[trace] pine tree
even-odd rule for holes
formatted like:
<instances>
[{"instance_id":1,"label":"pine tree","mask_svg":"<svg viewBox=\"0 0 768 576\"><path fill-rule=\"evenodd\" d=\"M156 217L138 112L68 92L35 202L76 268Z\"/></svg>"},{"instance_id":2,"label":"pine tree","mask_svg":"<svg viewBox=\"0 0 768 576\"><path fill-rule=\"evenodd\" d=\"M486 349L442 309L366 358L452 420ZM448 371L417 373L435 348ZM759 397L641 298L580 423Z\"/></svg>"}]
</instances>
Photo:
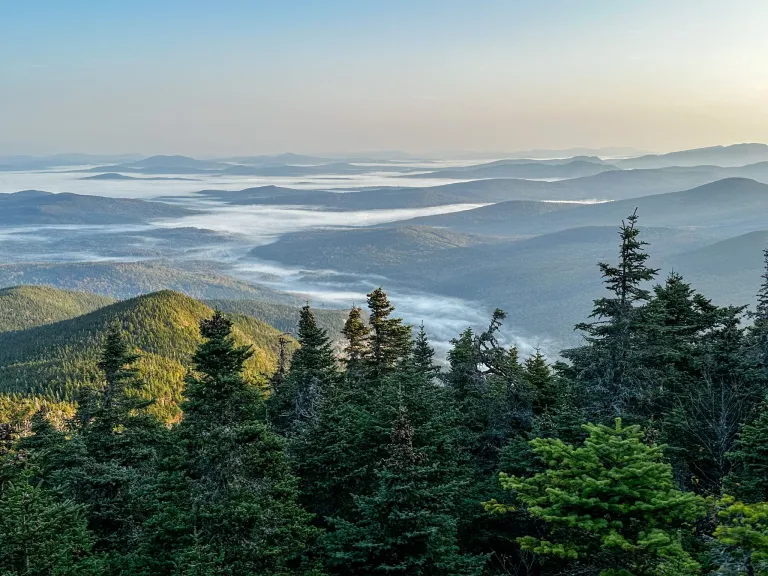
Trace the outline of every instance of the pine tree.
<instances>
[{"instance_id":1,"label":"pine tree","mask_svg":"<svg viewBox=\"0 0 768 576\"><path fill-rule=\"evenodd\" d=\"M362 317L362 311L359 307L353 306L346 321L341 333L345 338L347 342L344 350L347 373L359 376L362 372L362 364L369 352L370 329L364 323Z\"/></svg>"},{"instance_id":2,"label":"pine tree","mask_svg":"<svg viewBox=\"0 0 768 576\"><path fill-rule=\"evenodd\" d=\"M453 513L458 496L458 487L442 469L430 462L427 454L414 447L414 430L405 408L401 407L392 429L391 442L387 448L388 456L382 462L376 474L378 483L376 490L369 496L356 497L354 520L332 519L334 530L326 537L329 565L333 573L360 576L380 573L418 575L480 575L486 558L461 555L456 540L456 519Z\"/></svg>"},{"instance_id":3,"label":"pine tree","mask_svg":"<svg viewBox=\"0 0 768 576\"><path fill-rule=\"evenodd\" d=\"M186 526L185 547L177 552L176 559L188 556L195 548L190 536L197 533L213 556L222 560L217 569L232 576L281 572L301 554L314 532L309 526L310 516L297 504L298 486L285 456L282 442L262 420L264 411L259 389L244 380L243 365L252 353L250 347L236 345L231 335L231 323L217 311L212 318L201 322L200 330L204 340L193 357L195 371L187 377L186 399L183 405L184 417L178 431L184 450L181 470L189 480L180 484L190 516L181 523ZM171 517L172 525L178 522Z\"/></svg>"},{"instance_id":4,"label":"pine tree","mask_svg":"<svg viewBox=\"0 0 768 576\"><path fill-rule=\"evenodd\" d=\"M0 572L5 576L47 576L51 575L70 576L100 576L105 573L104 557L93 553L94 538L88 529L83 507L69 500L56 498L51 492L31 482L31 471L23 471L12 479L6 480L0 488Z\"/></svg>"},{"instance_id":5,"label":"pine tree","mask_svg":"<svg viewBox=\"0 0 768 576\"><path fill-rule=\"evenodd\" d=\"M639 576L661 574L695 574L699 568L698 563L682 547L682 528L689 526L706 512L703 498L676 489L670 465L663 461L662 447L644 445L642 429L638 426L623 427L618 418L614 427L585 425L589 436L579 448L556 439L536 439L531 442L534 452L548 468L543 472L524 478L501 474L502 487L515 491L517 500L533 517L545 522L547 533L544 537L526 536L518 539L523 549L534 551L541 557L569 563L567 569L577 571L587 568L605 575L633 574ZM509 508L492 502L486 506L492 511L505 511Z\"/></svg>"},{"instance_id":6,"label":"pine tree","mask_svg":"<svg viewBox=\"0 0 768 576\"><path fill-rule=\"evenodd\" d=\"M411 327L403 324L401 318L392 318L391 314L396 310L389 300L385 292L379 287L367 295L367 299L369 311L370 339L370 351L367 360L368 373L375 378L380 378L391 372L399 362L408 356L411 351Z\"/></svg>"},{"instance_id":7,"label":"pine tree","mask_svg":"<svg viewBox=\"0 0 768 576\"><path fill-rule=\"evenodd\" d=\"M338 371L331 343L325 330L317 325L313 312L307 303L301 310L298 326L298 340L300 347L292 356L290 369L281 386L277 388L270 402L274 422L282 429L287 429L292 425L313 418L318 405L321 400L338 380Z\"/></svg>"},{"instance_id":8,"label":"pine tree","mask_svg":"<svg viewBox=\"0 0 768 576\"><path fill-rule=\"evenodd\" d=\"M440 371L440 367L434 364L434 359L435 351L431 346L422 321L422 323L413 344L413 358L416 369L426 376L431 378L436 377Z\"/></svg>"},{"instance_id":9,"label":"pine tree","mask_svg":"<svg viewBox=\"0 0 768 576\"><path fill-rule=\"evenodd\" d=\"M611 296L595 300L591 318L595 318L595 322L578 324L576 328L584 333L586 345L579 348L563 351L562 355L572 363L571 376L582 384L584 397L595 404L592 409L596 418L603 420L629 414L641 415L651 400L648 393L649 379L643 371L643 349L638 344L637 329L640 318L638 308L651 299L650 292L642 286L656 276L657 270L647 267L646 262L649 256L644 250L648 243L639 239L638 218L636 212L621 224L619 261L616 266L604 262L598 263L604 283Z\"/></svg>"}]
</instances>

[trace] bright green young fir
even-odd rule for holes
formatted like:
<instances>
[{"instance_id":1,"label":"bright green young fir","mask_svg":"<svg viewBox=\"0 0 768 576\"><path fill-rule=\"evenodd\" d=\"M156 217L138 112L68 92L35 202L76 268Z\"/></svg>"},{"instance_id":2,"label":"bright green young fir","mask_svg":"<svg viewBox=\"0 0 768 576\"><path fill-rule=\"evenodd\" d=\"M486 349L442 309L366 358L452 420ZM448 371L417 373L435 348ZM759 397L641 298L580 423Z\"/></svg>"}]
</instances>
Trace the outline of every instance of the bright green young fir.
<instances>
[{"instance_id":1,"label":"bright green young fir","mask_svg":"<svg viewBox=\"0 0 768 576\"><path fill-rule=\"evenodd\" d=\"M536 439L531 442L534 451L546 466L546 470L529 477L500 476L504 488L515 491L517 499L533 517L545 522L547 533L542 536L526 536L518 539L523 548L567 566L566 571L594 570L603 575L624 575L643 576L673 574L697 574L699 565L682 547L682 533L706 512L703 499L689 492L681 492L675 487L670 466L664 462L660 446L649 446L643 443L643 430L638 426L623 427L619 418L614 427L587 425L588 438L577 448L558 439ZM489 502L488 509L501 511L507 508Z\"/></svg>"},{"instance_id":2,"label":"bright green young fir","mask_svg":"<svg viewBox=\"0 0 768 576\"><path fill-rule=\"evenodd\" d=\"M765 576L768 572L768 502L759 502L752 504L746 504L726 494L718 503L718 518L720 522L713 535L732 552L732 558L737 564L737 573L749 576ZM729 573L729 562L723 562L720 567L723 573Z\"/></svg>"}]
</instances>

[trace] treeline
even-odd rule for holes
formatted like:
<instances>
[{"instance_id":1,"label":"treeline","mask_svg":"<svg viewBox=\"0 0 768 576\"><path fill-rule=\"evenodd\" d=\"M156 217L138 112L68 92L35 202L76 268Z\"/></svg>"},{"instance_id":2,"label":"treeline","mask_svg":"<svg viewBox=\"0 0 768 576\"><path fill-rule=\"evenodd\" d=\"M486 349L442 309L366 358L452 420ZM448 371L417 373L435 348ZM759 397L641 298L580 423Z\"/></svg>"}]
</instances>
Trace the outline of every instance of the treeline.
<instances>
[{"instance_id":1,"label":"treeline","mask_svg":"<svg viewBox=\"0 0 768 576\"><path fill-rule=\"evenodd\" d=\"M289 361L284 355L266 390L247 379L244 367L253 351L233 339L231 322L218 312L199 324L202 338L185 381L182 419L170 428L153 417L150 403L135 392L145 386L135 368L137 360L117 323L108 329L99 364L102 385L80 390L75 413L50 419L45 405L33 416L30 434L0 427L0 574L5 575L360 575L543 575L664 576L706 574L768 574L768 270L754 313L740 307L715 305L674 273L649 290L658 272L650 267L634 214L621 226L618 262L600 264L607 295L595 301L591 320L576 327L584 336L583 346L561 352L562 361L550 364L540 352L523 359L499 335L506 314L497 309L485 331L466 330L454 339L444 367L437 363L423 327L413 334L380 288L368 294L367 312L353 307L343 329L345 345L341 359L308 305L301 310L297 333L300 346Z\"/></svg>"}]
</instances>

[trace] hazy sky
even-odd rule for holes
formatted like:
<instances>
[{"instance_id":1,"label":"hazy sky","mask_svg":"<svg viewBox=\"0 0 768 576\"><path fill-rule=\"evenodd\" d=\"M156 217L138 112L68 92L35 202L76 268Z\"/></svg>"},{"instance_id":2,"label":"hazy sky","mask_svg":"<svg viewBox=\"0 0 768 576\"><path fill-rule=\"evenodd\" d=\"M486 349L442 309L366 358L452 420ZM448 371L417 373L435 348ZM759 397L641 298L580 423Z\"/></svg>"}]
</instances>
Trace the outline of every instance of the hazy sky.
<instances>
[{"instance_id":1,"label":"hazy sky","mask_svg":"<svg viewBox=\"0 0 768 576\"><path fill-rule=\"evenodd\" d=\"M748 141L768 141L768 0L378 0L170 1L0 0L0 153L121 152L207 154L373 150L514 150L523 148L624 145L659 150Z\"/></svg>"}]
</instances>

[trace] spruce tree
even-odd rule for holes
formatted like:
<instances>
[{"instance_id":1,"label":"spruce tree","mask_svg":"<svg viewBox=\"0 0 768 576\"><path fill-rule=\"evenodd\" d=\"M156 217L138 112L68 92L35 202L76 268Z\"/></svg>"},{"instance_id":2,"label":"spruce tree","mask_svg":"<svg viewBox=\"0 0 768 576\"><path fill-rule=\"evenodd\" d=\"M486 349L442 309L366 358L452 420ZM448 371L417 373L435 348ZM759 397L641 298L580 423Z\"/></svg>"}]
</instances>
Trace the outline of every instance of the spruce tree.
<instances>
[{"instance_id":1,"label":"spruce tree","mask_svg":"<svg viewBox=\"0 0 768 576\"><path fill-rule=\"evenodd\" d=\"M682 531L706 513L705 500L689 492L681 492L676 488L670 465L663 461L662 447L643 444L643 430L638 426L623 427L619 418L614 427L585 425L588 437L579 448L556 439L536 439L531 442L533 450L547 469L529 477L500 476L503 488L515 491L517 500L535 518L545 522L546 534L542 536L525 536L518 539L522 548L565 565L565 572L597 571L603 576L628 574L640 576L662 574L695 574L700 566L682 546ZM487 506L490 511L504 512L510 507L491 502Z\"/></svg>"},{"instance_id":2,"label":"spruce tree","mask_svg":"<svg viewBox=\"0 0 768 576\"><path fill-rule=\"evenodd\" d=\"M0 487L0 572L5 576L100 576L106 573L104 557L93 552L94 537L88 530L84 507L68 499L62 499L42 487L32 479L32 474L29 470L21 472L11 479L5 480Z\"/></svg>"},{"instance_id":3,"label":"spruce tree","mask_svg":"<svg viewBox=\"0 0 768 576\"><path fill-rule=\"evenodd\" d=\"M350 520L336 518L330 523L334 529L326 538L326 547L329 558L329 567L333 573L346 575L393 574L452 576L481 574L486 558L463 555L457 546L455 508L460 488L440 466L430 461L428 455L414 446L414 430L405 408L401 407L392 428L391 440L387 450L387 456L381 463L376 473L377 487L371 495L360 495L355 500L355 513Z\"/></svg>"},{"instance_id":4,"label":"spruce tree","mask_svg":"<svg viewBox=\"0 0 768 576\"><path fill-rule=\"evenodd\" d=\"M563 351L562 355L573 363L569 374L582 385L584 398L593 404L591 410L597 419L607 420L623 415L642 416L650 400L648 388L651 384L643 368L643 349L638 342L639 308L651 298L650 292L642 286L654 278L658 271L647 266L648 254L644 251L648 243L639 239L640 230L637 226L638 216L635 212L622 222L619 233L621 241L617 266L602 262L598 265L610 296L595 300L591 318L595 318L594 322L577 324L576 328L583 332L587 344L579 348Z\"/></svg>"},{"instance_id":5,"label":"spruce tree","mask_svg":"<svg viewBox=\"0 0 768 576\"><path fill-rule=\"evenodd\" d=\"M311 308L307 304L301 310L298 325L298 342L300 347L292 356L290 368L281 386L276 389L270 400L270 406L274 422L282 429L286 430L293 425L313 418L320 401L338 380L339 375L331 343L325 330L318 326Z\"/></svg>"},{"instance_id":6,"label":"spruce tree","mask_svg":"<svg viewBox=\"0 0 768 576\"><path fill-rule=\"evenodd\" d=\"M206 545L209 559L216 558L216 570L233 576L285 572L297 559L314 533L309 526L310 516L298 505L298 482L291 473L282 443L263 420L264 410L259 389L246 381L243 375L244 362L253 354L249 346L236 346L231 334L232 323L217 311L212 318L200 322L200 331L204 341L193 356L194 371L186 380L186 399L183 405L184 418L177 429L183 448L180 471L189 479L180 485L189 515L182 523L185 527L184 547L175 554L176 561L194 552L195 541L189 539L196 534ZM179 521L165 517L172 526Z\"/></svg>"},{"instance_id":7,"label":"spruce tree","mask_svg":"<svg viewBox=\"0 0 768 576\"><path fill-rule=\"evenodd\" d=\"M558 389L557 385L557 381L544 356L538 348L535 354L526 359L523 365L523 377L530 388L533 396L533 410L536 415L540 415L557 404Z\"/></svg>"},{"instance_id":8,"label":"spruce tree","mask_svg":"<svg viewBox=\"0 0 768 576\"><path fill-rule=\"evenodd\" d=\"M370 339L370 349L366 364L368 373L374 378L380 378L392 372L396 365L411 353L411 327L402 323L402 319L390 317L395 309L383 289L379 287L367 295L367 300L369 311Z\"/></svg>"},{"instance_id":9,"label":"spruce tree","mask_svg":"<svg viewBox=\"0 0 768 576\"><path fill-rule=\"evenodd\" d=\"M354 306L351 309L341 333L346 340L346 345L344 349L345 360L348 374L359 376L362 372L362 367L364 359L368 356L369 348L370 330L363 321L361 308Z\"/></svg>"},{"instance_id":10,"label":"spruce tree","mask_svg":"<svg viewBox=\"0 0 768 576\"><path fill-rule=\"evenodd\" d=\"M768 501L768 400L764 400L759 407L757 417L751 422L744 425L741 429L733 450L727 455L734 465L726 482L727 492L735 495L740 499L747 502Z\"/></svg>"},{"instance_id":11,"label":"spruce tree","mask_svg":"<svg viewBox=\"0 0 768 576\"><path fill-rule=\"evenodd\" d=\"M435 365L434 360L435 351L431 346L422 321L413 344L413 358L416 369L426 376L432 378L437 376L440 371L439 366Z\"/></svg>"}]
</instances>

